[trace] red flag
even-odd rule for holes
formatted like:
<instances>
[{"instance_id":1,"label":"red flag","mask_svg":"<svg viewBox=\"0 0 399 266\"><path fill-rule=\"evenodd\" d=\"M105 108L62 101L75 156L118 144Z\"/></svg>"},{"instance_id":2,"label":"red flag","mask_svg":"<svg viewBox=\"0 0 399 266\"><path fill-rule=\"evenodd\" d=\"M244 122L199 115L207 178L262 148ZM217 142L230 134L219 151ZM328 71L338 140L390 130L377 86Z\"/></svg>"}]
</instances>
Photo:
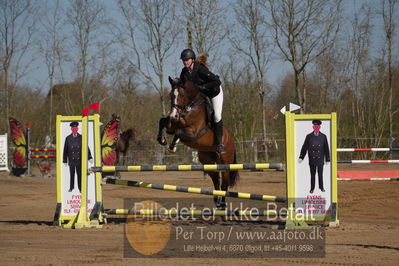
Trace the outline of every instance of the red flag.
<instances>
[{"instance_id":1,"label":"red flag","mask_svg":"<svg viewBox=\"0 0 399 266\"><path fill-rule=\"evenodd\" d=\"M86 116L90 115L89 114L89 110L90 109L86 108L81 111L83 115L84 114Z\"/></svg>"},{"instance_id":2,"label":"red flag","mask_svg":"<svg viewBox=\"0 0 399 266\"><path fill-rule=\"evenodd\" d=\"M99 111L100 109L100 104L101 103L98 102L94 103L88 106L88 108L90 108L94 110Z\"/></svg>"}]
</instances>

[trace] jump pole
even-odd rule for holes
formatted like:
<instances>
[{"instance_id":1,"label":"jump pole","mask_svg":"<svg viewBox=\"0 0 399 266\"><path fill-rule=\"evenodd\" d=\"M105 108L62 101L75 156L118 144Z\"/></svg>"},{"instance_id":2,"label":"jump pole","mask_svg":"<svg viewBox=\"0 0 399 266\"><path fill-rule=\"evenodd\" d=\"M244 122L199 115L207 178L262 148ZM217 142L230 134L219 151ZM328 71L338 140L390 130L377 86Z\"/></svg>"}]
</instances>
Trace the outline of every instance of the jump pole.
<instances>
[{"instance_id":1,"label":"jump pole","mask_svg":"<svg viewBox=\"0 0 399 266\"><path fill-rule=\"evenodd\" d=\"M32 159L37 158L47 158L45 159L50 158L58 158L54 155L30 155L31 160Z\"/></svg>"},{"instance_id":2,"label":"jump pole","mask_svg":"<svg viewBox=\"0 0 399 266\"><path fill-rule=\"evenodd\" d=\"M194 165L145 165L123 166L109 166L93 167L90 169L94 172L125 172L148 171L229 171L252 170L283 170L285 166L281 163L262 163L258 164L216 164Z\"/></svg>"},{"instance_id":3,"label":"jump pole","mask_svg":"<svg viewBox=\"0 0 399 266\"><path fill-rule=\"evenodd\" d=\"M152 189L171 191L186 193L209 195L227 197L246 199L255 200L277 202L283 202L283 203L287 201L287 199L282 197L265 195L255 194L236 192L217 190L207 189L192 187L177 186L171 185L161 184L157 184L145 182L134 181L122 180L118 180L111 178L107 178L106 183L111 184L127 186L143 188Z\"/></svg>"},{"instance_id":4,"label":"jump pole","mask_svg":"<svg viewBox=\"0 0 399 266\"><path fill-rule=\"evenodd\" d=\"M399 148L337 148L337 152L382 152L395 151L399 151Z\"/></svg>"},{"instance_id":5,"label":"jump pole","mask_svg":"<svg viewBox=\"0 0 399 266\"><path fill-rule=\"evenodd\" d=\"M351 164L360 164L360 163L364 164L381 163L399 163L399 160L339 160L338 163L344 164L342 163Z\"/></svg>"},{"instance_id":6,"label":"jump pole","mask_svg":"<svg viewBox=\"0 0 399 266\"><path fill-rule=\"evenodd\" d=\"M260 211L252 210L239 211L227 210L213 210L209 209L201 210L186 210L166 209L157 210L149 209L105 209L104 212L109 215L132 215L155 216L283 216L287 215L287 211L267 210Z\"/></svg>"},{"instance_id":7,"label":"jump pole","mask_svg":"<svg viewBox=\"0 0 399 266\"><path fill-rule=\"evenodd\" d=\"M33 152L41 151L44 152L56 152L56 149L52 148L30 148L30 151Z\"/></svg>"}]
</instances>

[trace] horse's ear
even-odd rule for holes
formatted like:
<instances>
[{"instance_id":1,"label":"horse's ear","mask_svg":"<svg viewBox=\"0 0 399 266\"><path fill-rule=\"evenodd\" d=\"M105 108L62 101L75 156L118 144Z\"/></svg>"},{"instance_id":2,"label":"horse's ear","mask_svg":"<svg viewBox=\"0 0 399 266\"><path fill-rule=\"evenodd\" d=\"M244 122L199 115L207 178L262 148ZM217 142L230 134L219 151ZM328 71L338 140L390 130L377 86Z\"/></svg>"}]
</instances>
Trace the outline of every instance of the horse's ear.
<instances>
[{"instance_id":1,"label":"horse's ear","mask_svg":"<svg viewBox=\"0 0 399 266\"><path fill-rule=\"evenodd\" d=\"M171 85L174 85L175 83L175 81L169 76L168 78Z\"/></svg>"}]
</instances>

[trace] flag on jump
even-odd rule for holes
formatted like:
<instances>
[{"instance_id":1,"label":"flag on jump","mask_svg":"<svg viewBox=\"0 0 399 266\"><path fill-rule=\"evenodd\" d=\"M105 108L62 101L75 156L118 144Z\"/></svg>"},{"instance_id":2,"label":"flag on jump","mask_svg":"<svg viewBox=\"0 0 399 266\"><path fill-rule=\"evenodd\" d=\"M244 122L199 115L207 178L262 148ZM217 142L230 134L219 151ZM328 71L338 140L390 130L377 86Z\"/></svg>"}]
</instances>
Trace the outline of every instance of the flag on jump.
<instances>
[{"instance_id":1,"label":"flag on jump","mask_svg":"<svg viewBox=\"0 0 399 266\"><path fill-rule=\"evenodd\" d=\"M88 116L89 115L88 111L89 113L89 109L87 108L86 108L81 111L83 115Z\"/></svg>"},{"instance_id":2,"label":"flag on jump","mask_svg":"<svg viewBox=\"0 0 399 266\"><path fill-rule=\"evenodd\" d=\"M97 102L95 103L94 103L88 106L88 108L86 108L81 111L83 115L88 116L89 114L89 109L92 109L96 111L100 111L100 104L101 103Z\"/></svg>"},{"instance_id":3,"label":"flag on jump","mask_svg":"<svg viewBox=\"0 0 399 266\"><path fill-rule=\"evenodd\" d=\"M100 104L101 103L98 102L94 103L88 106L88 108L98 111L100 111Z\"/></svg>"}]
</instances>

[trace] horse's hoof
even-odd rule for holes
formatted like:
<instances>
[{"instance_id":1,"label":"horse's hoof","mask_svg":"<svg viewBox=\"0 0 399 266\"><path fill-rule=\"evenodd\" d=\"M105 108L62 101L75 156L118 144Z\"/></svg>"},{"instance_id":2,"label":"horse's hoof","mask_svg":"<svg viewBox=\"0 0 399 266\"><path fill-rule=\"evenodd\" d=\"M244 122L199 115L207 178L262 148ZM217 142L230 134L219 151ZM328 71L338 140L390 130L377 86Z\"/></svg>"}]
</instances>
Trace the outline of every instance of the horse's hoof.
<instances>
[{"instance_id":1,"label":"horse's hoof","mask_svg":"<svg viewBox=\"0 0 399 266\"><path fill-rule=\"evenodd\" d=\"M219 210L226 210L227 205L226 202L220 202L217 207Z\"/></svg>"},{"instance_id":2,"label":"horse's hoof","mask_svg":"<svg viewBox=\"0 0 399 266\"><path fill-rule=\"evenodd\" d=\"M175 146L171 147L173 146L169 146L168 151L171 153L175 153L177 151L177 147Z\"/></svg>"},{"instance_id":3,"label":"horse's hoof","mask_svg":"<svg viewBox=\"0 0 399 266\"><path fill-rule=\"evenodd\" d=\"M158 135L157 140L159 144L164 146L167 145L167 142L164 136L159 136Z\"/></svg>"},{"instance_id":4,"label":"horse's hoof","mask_svg":"<svg viewBox=\"0 0 399 266\"><path fill-rule=\"evenodd\" d=\"M213 198L215 199L213 199L216 206L218 210L225 210L227 206L226 200L225 202L222 198L223 197L217 196L215 197Z\"/></svg>"}]
</instances>

